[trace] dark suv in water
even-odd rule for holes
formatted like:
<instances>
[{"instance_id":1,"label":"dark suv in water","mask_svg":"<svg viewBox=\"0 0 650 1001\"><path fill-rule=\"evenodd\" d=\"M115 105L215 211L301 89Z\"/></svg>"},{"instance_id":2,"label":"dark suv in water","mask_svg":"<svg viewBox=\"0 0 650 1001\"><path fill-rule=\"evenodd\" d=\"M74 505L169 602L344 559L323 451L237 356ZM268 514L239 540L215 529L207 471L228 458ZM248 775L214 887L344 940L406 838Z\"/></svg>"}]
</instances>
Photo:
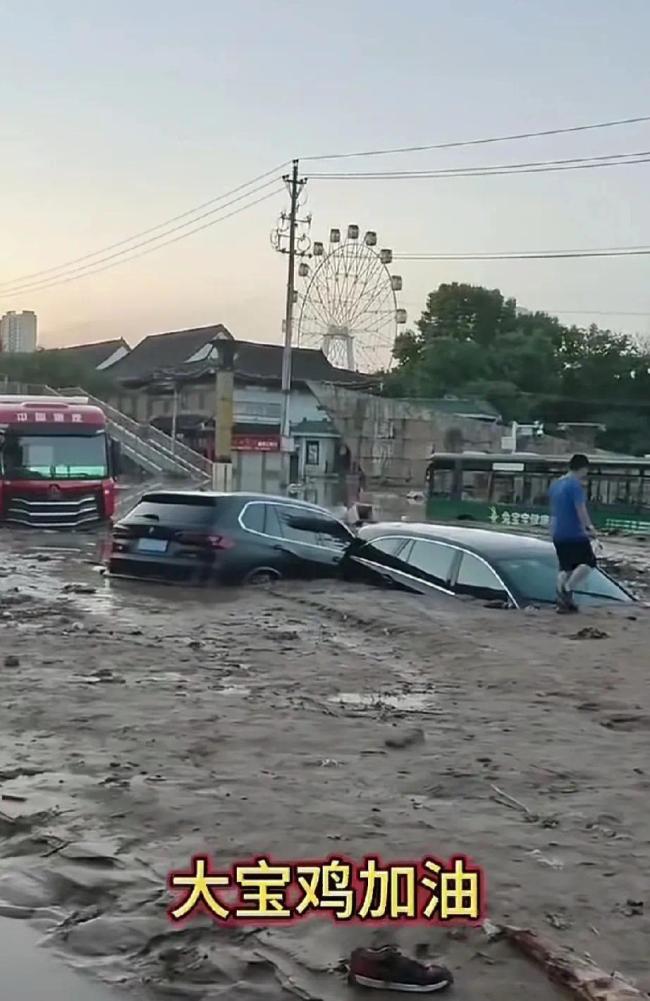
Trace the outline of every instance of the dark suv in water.
<instances>
[{"instance_id":1,"label":"dark suv in water","mask_svg":"<svg viewBox=\"0 0 650 1001\"><path fill-rule=\"evenodd\" d=\"M136 506L114 526L108 568L112 575L173 581L233 583L267 582L284 577L314 578L339 575L340 563L354 537L344 525L325 510L310 504L281 497L243 493L160 491L144 495Z\"/></svg>"}]
</instances>

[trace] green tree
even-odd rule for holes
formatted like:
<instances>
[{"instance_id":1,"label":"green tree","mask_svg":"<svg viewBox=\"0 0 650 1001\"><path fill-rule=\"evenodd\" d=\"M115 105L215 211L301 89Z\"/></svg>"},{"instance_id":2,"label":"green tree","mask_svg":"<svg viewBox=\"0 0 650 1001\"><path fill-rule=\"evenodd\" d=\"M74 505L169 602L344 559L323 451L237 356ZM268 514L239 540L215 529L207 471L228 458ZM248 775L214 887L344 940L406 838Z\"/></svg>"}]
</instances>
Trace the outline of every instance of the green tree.
<instances>
[{"instance_id":1,"label":"green tree","mask_svg":"<svg viewBox=\"0 0 650 1001\"><path fill-rule=\"evenodd\" d=\"M606 429L600 434L598 445L614 450L650 454L650 352L625 335L593 325L587 328L563 325L558 318L543 312L529 313L517 310L515 298L505 298L500 291L455 283L442 285L428 296L425 307L413 330L406 331L395 343L396 368L383 381L386 394L431 399L447 395L483 397L497 407L506 420L525 421L539 419L548 424L579 422L602 423Z\"/></svg>"},{"instance_id":2,"label":"green tree","mask_svg":"<svg viewBox=\"0 0 650 1001\"><path fill-rule=\"evenodd\" d=\"M33 386L48 386L55 389L74 387L81 387L93 395L101 396L111 388L111 381L108 376L70 357L68 353L54 349L26 354L0 354L0 380Z\"/></svg>"},{"instance_id":3,"label":"green tree","mask_svg":"<svg viewBox=\"0 0 650 1001\"><path fill-rule=\"evenodd\" d=\"M495 337L516 328L516 304L514 300L505 300L500 291L464 284L452 283L442 285L428 297L425 309L417 325L421 340L426 343L437 338L449 338L461 341L471 341L485 347L491 345Z\"/></svg>"}]
</instances>

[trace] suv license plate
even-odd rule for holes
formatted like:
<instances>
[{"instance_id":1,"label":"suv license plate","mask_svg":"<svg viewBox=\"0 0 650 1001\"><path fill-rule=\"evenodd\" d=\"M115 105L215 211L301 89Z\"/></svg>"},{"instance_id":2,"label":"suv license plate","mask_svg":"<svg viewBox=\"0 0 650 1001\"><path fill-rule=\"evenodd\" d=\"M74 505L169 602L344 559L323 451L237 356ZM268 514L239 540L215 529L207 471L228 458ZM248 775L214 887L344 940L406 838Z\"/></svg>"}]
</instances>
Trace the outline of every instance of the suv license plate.
<instances>
[{"instance_id":1,"label":"suv license plate","mask_svg":"<svg viewBox=\"0 0 650 1001\"><path fill-rule=\"evenodd\" d=\"M138 540L137 548L141 552L156 554L166 553L168 546L168 540L151 539L145 538Z\"/></svg>"}]
</instances>

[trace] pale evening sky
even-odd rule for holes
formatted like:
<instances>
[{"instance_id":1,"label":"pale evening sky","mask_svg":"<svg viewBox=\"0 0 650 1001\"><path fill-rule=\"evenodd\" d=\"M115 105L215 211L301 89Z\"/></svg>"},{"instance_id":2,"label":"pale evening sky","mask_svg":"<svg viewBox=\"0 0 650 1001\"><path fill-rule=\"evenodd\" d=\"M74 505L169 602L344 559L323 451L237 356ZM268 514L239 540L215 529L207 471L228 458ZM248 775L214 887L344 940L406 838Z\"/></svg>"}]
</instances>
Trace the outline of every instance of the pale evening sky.
<instances>
[{"instance_id":1,"label":"pale evening sky","mask_svg":"<svg viewBox=\"0 0 650 1001\"><path fill-rule=\"evenodd\" d=\"M286 200L281 194L196 236L94 276L41 291L7 292L13 280L94 251L199 204L294 156L444 141L582 124L650 113L650 4L645 0L403 0L329 0L319 4L296 0L49 0L0 0L2 123L0 167L3 219L0 247L0 309L36 309L44 346L123 336L133 343L148 333L223 321L239 338L280 341L286 260L273 252L267 236ZM649 164L599 170L445 180L347 182L311 181L307 188L315 238L350 222L379 231L380 242L400 252L514 251L650 244ZM650 256L610 260L401 263L404 304L415 319L429 290L442 281L466 281L499 287L529 308L586 310L564 318L586 323L594 310L650 311ZM650 123L629 127L481 147L345 162L348 169L408 169L528 161L650 149ZM650 334L649 317L592 317L603 324Z\"/></svg>"}]
</instances>

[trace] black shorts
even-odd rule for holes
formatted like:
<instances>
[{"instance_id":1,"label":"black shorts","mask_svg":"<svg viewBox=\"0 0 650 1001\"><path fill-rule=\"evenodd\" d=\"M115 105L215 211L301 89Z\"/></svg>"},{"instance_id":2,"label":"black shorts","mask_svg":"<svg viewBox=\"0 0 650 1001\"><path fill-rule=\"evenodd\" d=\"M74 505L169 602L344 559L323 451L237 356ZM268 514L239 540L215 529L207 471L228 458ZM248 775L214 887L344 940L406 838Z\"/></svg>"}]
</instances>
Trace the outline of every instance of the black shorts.
<instances>
[{"instance_id":1,"label":"black shorts","mask_svg":"<svg viewBox=\"0 0 650 1001\"><path fill-rule=\"evenodd\" d=\"M587 538L583 540L569 541L555 541L554 544L561 570L568 573L572 572L579 566L585 565L591 567L596 567L597 561L591 543Z\"/></svg>"}]
</instances>

